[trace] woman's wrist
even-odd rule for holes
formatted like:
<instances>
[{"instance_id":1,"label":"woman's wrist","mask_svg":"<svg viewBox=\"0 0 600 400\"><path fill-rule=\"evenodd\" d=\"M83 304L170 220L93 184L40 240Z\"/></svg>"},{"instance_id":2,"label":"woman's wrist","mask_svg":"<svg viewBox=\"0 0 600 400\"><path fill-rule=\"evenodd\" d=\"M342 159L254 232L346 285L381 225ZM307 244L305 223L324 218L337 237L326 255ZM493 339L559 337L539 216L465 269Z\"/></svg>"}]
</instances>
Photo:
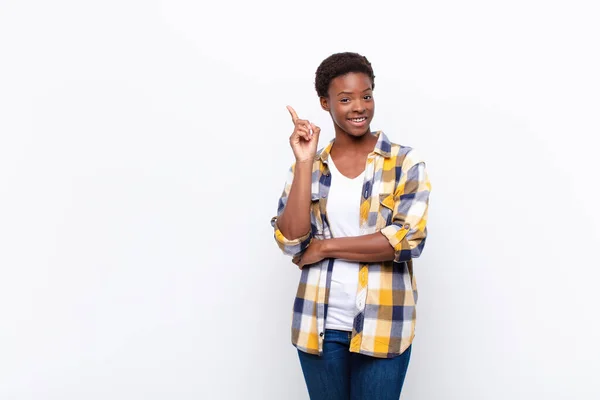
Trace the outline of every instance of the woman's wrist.
<instances>
[{"instance_id":1,"label":"woman's wrist","mask_svg":"<svg viewBox=\"0 0 600 400\"><path fill-rule=\"evenodd\" d=\"M319 241L319 251L320 257L321 255L323 259L327 258L331 258L332 248L332 242L336 239L325 239Z\"/></svg>"},{"instance_id":2,"label":"woman's wrist","mask_svg":"<svg viewBox=\"0 0 600 400\"><path fill-rule=\"evenodd\" d=\"M303 159L305 160L300 159L296 159L295 164L298 165L312 165L314 162L314 158L310 158L312 159Z\"/></svg>"}]
</instances>

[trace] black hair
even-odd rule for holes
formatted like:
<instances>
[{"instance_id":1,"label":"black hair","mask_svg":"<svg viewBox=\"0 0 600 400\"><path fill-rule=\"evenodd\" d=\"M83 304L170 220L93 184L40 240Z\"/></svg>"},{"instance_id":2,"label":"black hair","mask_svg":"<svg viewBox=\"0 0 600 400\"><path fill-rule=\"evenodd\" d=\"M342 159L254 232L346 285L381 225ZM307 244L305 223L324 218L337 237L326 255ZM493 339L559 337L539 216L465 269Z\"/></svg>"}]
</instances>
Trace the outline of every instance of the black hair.
<instances>
[{"instance_id":1,"label":"black hair","mask_svg":"<svg viewBox=\"0 0 600 400\"><path fill-rule=\"evenodd\" d=\"M335 53L323 60L317 69L315 75L315 88L319 97L327 97L330 83L333 79L351 72L363 73L369 76L371 80L373 90L375 86L374 80L375 76L370 62L363 56L357 53L349 52Z\"/></svg>"}]
</instances>

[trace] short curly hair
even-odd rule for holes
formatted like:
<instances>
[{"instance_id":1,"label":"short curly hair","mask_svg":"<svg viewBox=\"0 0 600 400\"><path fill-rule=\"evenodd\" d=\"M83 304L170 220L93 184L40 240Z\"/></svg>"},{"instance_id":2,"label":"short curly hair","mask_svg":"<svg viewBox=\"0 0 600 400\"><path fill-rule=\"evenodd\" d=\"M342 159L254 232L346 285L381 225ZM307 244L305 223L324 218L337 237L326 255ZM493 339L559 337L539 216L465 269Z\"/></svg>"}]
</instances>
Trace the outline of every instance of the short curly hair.
<instances>
[{"instance_id":1,"label":"short curly hair","mask_svg":"<svg viewBox=\"0 0 600 400\"><path fill-rule=\"evenodd\" d=\"M319 97L327 97L330 83L333 79L351 72L363 73L369 76L371 80L373 90L375 86L374 80L375 76L370 62L363 56L357 53L349 52L344 52L331 55L321 62L315 73L315 88Z\"/></svg>"}]
</instances>

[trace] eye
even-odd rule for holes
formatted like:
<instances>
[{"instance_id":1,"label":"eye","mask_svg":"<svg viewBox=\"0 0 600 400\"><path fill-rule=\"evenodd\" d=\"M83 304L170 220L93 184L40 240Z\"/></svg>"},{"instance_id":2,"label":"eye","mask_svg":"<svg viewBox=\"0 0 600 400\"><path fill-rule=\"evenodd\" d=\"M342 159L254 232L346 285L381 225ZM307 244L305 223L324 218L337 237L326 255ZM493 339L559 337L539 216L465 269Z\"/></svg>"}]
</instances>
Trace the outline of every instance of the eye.
<instances>
[{"instance_id":1,"label":"eye","mask_svg":"<svg viewBox=\"0 0 600 400\"><path fill-rule=\"evenodd\" d=\"M366 100L370 100L372 99L372 95L365 95L364 98Z\"/></svg>"},{"instance_id":2,"label":"eye","mask_svg":"<svg viewBox=\"0 0 600 400\"><path fill-rule=\"evenodd\" d=\"M346 103L350 101L351 100L347 98L343 98L339 100L341 101L339 102Z\"/></svg>"}]
</instances>

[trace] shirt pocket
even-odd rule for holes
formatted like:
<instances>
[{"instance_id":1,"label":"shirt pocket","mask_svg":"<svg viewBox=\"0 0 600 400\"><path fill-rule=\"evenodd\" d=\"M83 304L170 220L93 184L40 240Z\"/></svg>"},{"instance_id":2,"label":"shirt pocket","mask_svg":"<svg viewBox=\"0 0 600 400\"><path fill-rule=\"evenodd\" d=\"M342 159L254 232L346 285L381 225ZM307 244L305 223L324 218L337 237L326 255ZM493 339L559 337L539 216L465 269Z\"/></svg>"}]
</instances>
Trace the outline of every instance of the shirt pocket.
<instances>
[{"instance_id":1,"label":"shirt pocket","mask_svg":"<svg viewBox=\"0 0 600 400\"><path fill-rule=\"evenodd\" d=\"M392 224L395 205L394 194L392 193L384 193L379 195L379 213L377 219L377 225L376 223L377 230L383 229L385 227Z\"/></svg>"}]
</instances>

